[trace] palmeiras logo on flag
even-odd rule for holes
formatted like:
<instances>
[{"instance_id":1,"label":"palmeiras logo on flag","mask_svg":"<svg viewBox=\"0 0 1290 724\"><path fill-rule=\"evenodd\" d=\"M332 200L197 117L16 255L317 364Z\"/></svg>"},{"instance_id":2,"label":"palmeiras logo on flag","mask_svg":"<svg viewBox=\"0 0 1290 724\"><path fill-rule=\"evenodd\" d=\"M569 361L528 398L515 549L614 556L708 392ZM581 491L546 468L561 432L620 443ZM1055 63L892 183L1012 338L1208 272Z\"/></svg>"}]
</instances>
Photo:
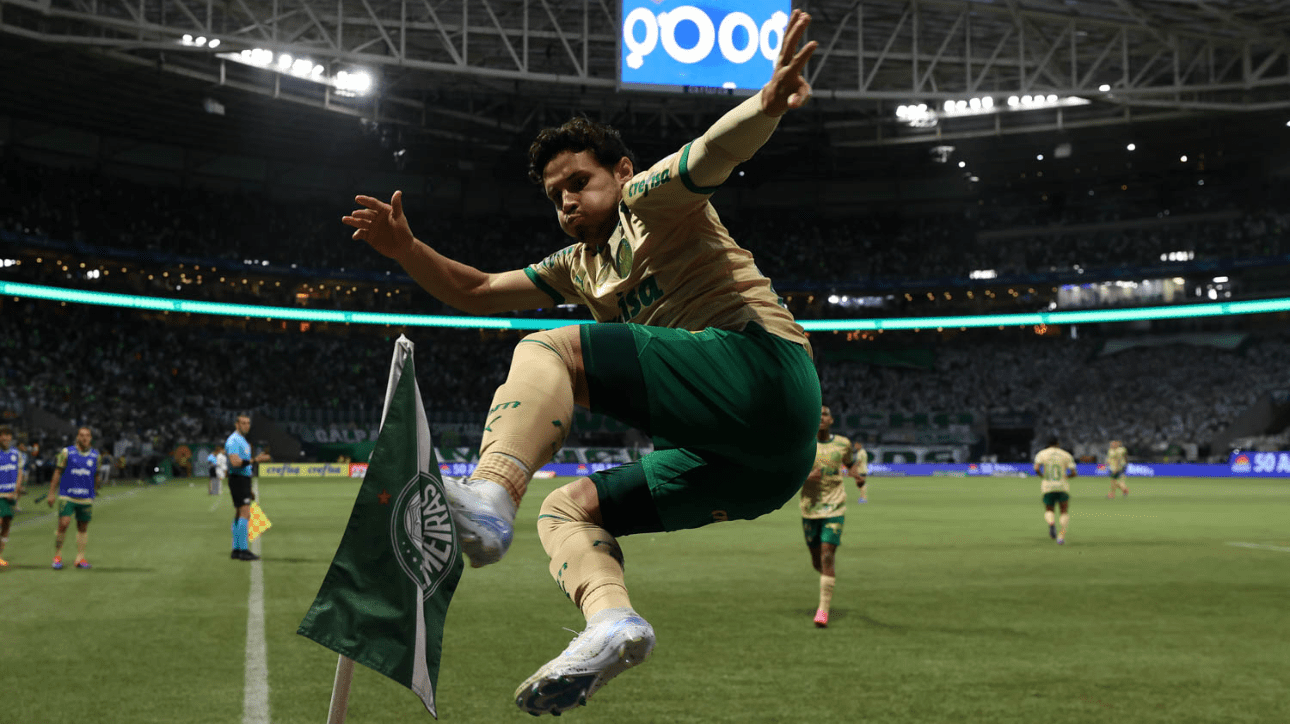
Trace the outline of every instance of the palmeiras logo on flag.
<instances>
[{"instance_id":1,"label":"palmeiras logo on flag","mask_svg":"<svg viewBox=\"0 0 1290 724\"><path fill-rule=\"evenodd\" d=\"M454 538L451 518L445 496L441 493L442 482L428 473L421 472L403 487L393 507L392 516L394 520L390 526L391 543L404 574L422 588L424 598L431 597L452 571L452 563L460 560L459 551Z\"/></svg>"},{"instance_id":2,"label":"palmeiras logo on flag","mask_svg":"<svg viewBox=\"0 0 1290 724\"><path fill-rule=\"evenodd\" d=\"M424 408L416 382L411 342L401 335L397 341L388 384L381 429L340 545L315 600L297 632L404 685L419 696L429 712L437 717L435 698L445 616L463 570L462 556L446 501Z\"/></svg>"}]
</instances>

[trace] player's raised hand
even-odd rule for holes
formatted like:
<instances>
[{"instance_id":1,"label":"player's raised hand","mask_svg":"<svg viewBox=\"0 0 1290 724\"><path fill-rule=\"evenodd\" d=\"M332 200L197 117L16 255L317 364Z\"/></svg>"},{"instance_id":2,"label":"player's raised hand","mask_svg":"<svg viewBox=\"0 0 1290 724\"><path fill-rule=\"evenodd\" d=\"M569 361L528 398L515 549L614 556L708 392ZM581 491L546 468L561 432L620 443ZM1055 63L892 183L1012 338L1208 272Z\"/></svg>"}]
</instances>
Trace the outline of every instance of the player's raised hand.
<instances>
[{"instance_id":1,"label":"player's raised hand","mask_svg":"<svg viewBox=\"0 0 1290 724\"><path fill-rule=\"evenodd\" d=\"M798 46L811 20L811 15L795 8L789 20L771 78L761 91L761 104L763 112L772 117L782 116L787 110L801 107L810 96L811 87L802 75L805 65L818 46L817 41L810 41L798 51Z\"/></svg>"},{"instance_id":2,"label":"player's raised hand","mask_svg":"<svg viewBox=\"0 0 1290 724\"><path fill-rule=\"evenodd\" d=\"M415 239L403 212L401 191L395 191L388 204L376 198L360 195L355 197L355 201L363 207L342 218L342 223L355 228L352 238L365 240L371 246L383 255L397 260L412 249Z\"/></svg>"}]
</instances>

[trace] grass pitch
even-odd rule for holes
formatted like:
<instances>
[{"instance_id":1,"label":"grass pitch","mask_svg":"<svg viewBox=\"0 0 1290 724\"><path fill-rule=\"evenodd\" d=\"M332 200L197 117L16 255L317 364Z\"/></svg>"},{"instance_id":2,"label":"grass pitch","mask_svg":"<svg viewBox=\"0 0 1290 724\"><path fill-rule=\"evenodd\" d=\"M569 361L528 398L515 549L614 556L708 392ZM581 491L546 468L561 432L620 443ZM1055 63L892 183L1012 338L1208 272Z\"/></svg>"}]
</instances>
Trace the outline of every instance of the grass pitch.
<instances>
[{"instance_id":1,"label":"grass pitch","mask_svg":"<svg viewBox=\"0 0 1290 724\"><path fill-rule=\"evenodd\" d=\"M848 506L831 626L822 631L811 625L819 587L801 536L795 500L771 516L692 531L623 538L633 604L655 626L659 644L649 662L621 676L567 717L585 722L1169 722L1290 722L1290 534L1286 529L1290 484L1283 480L1130 479L1131 497L1108 501L1103 478L1074 481L1069 544L1058 548L1046 535L1037 479L873 478L869 504ZM202 481L106 489L95 507L88 552L95 569L50 571L54 519L27 496L4 555L12 567L0 573L2 722L242 722L249 566L228 559L231 506L226 495L210 497ZM449 614L438 694L442 721L477 723L529 721L511 702L513 687L565 646L582 620L553 583L533 525L539 499L559 481L536 481L520 514L514 546L503 564L465 573ZM336 655L294 633L322 579L349 516L357 481L261 481L261 502L275 525L262 539L271 722L325 722ZM414 694L360 666L355 675L349 722L428 721ZM74 557L75 541L69 531L65 558Z\"/></svg>"}]
</instances>

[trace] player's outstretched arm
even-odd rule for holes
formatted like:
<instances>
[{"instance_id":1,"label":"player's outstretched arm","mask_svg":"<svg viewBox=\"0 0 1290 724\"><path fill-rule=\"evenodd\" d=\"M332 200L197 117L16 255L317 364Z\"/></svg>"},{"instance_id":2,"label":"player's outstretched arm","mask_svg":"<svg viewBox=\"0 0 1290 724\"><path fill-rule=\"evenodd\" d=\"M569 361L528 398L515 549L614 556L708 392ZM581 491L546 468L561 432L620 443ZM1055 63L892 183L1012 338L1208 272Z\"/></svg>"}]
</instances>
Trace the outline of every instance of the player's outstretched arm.
<instances>
[{"instance_id":1,"label":"player's outstretched arm","mask_svg":"<svg viewBox=\"0 0 1290 724\"><path fill-rule=\"evenodd\" d=\"M810 96L810 86L801 73L818 45L814 40L798 48L811 20L810 14L795 9L788 21L771 78L761 91L724 115L701 137L681 151L686 156L680 174L687 179L687 186L698 193L710 193L723 183L737 165L751 158L771 136L781 116L789 110L801 107Z\"/></svg>"},{"instance_id":2,"label":"player's outstretched arm","mask_svg":"<svg viewBox=\"0 0 1290 724\"><path fill-rule=\"evenodd\" d=\"M398 262L419 285L437 299L455 308L471 314L488 314L512 310L541 308L549 305L550 299L520 270L497 273L486 273L468 265L449 259L415 237L403 212L401 191L395 191L389 203L362 194L354 198L362 207L341 218L343 223L356 229L351 238L364 240L380 253Z\"/></svg>"}]
</instances>

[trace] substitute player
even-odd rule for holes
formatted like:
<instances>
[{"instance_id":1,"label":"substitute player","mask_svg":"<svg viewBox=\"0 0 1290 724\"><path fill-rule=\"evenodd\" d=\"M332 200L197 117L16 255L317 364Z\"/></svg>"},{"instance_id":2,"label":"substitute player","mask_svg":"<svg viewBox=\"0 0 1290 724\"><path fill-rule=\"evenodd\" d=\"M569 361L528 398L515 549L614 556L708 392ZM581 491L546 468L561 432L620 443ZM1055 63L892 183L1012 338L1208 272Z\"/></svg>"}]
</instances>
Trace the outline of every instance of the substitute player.
<instances>
[{"instance_id":1,"label":"substitute player","mask_svg":"<svg viewBox=\"0 0 1290 724\"><path fill-rule=\"evenodd\" d=\"M4 550L8 541L9 533L17 502L24 491L23 457L17 449L12 447L13 429L6 425L0 427L0 569L7 568L9 564L3 558Z\"/></svg>"},{"instance_id":2,"label":"substitute player","mask_svg":"<svg viewBox=\"0 0 1290 724\"><path fill-rule=\"evenodd\" d=\"M703 135L642 173L615 129L580 117L541 132L529 150L530 176L552 202L560 227L577 242L524 269L490 274L445 258L412 235L397 191L388 204L365 195L355 198L364 207L343 218L359 238L398 262L430 294L458 309L475 314L548 307L567 300L588 305L599 324L568 326L529 335L516 346L507 381L498 389L486 418L478 468L469 481L444 480L462 545L475 567L500 561L511 543L514 516L532 475L558 451L569 429L575 402L652 434L656 450L641 460L572 482L549 495L539 509L538 532L557 583L587 619L587 626L561 655L544 665L516 690L516 703L529 713L559 713L580 705L612 677L644 660L654 648L654 629L632 609L624 580L619 535L699 527L715 521L754 518L779 508L796 493L813 462L821 392L805 336L747 252L731 239L708 200L740 162L747 160L769 139L782 114L805 103L811 89L800 73L816 46L813 41L795 53L811 18L794 10L771 79L760 93L730 111Z\"/></svg>"},{"instance_id":3,"label":"substitute player","mask_svg":"<svg viewBox=\"0 0 1290 724\"><path fill-rule=\"evenodd\" d=\"M1120 440L1111 440L1107 455L1107 465L1111 483L1111 488L1107 498L1114 499L1117 489L1121 490L1126 498L1129 493L1127 485L1124 481L1125 472L1127 465L1127 451Z\"/></svg>"},{"instance_id":4,"label":"substitute player","mask_svg":"<svg viewBox=\"0 0 1290 724\"><path fill-rule=\"evenodd\" d=\"M821 574L819 605L814 617L815 627L827 627L836 578L835 569L835 554L843 533L847 494L844 487L843 470L850 465L853 475L857 467L850 441L845 437L830 433L834 421L828 406L822 406L816 442L816 453L813 467L801 490L800 503L803 530L814 569Z\"/></svg>"},{"instance_id":5,"label":"substitute player","mask_svg":"<svg viewBox=\"0 0 1290 724\"><path fill-rule=\"evenodd\" d=\"M64 543L66 531L75 515L77 530L77 553L74 564L77 569L88 569L92 567L85 557L88 535L88 527L92 517L93 504L96 494L99 452L92 447L92 430L86 426L78 428L75 444L62 449L57 454L47 500L48 505L52 507L59 501L58 519L52 568L60 571L63 567L61 552Z\"/></svg>"},{"instance_id":6,"label":"substitute player","mask_svg":"<svg viewBox=\"0 0 1290 724\"><path fill-rule=\"evenodd\" d=\"M1058 439L1054 436L1049 438L1047 447L1037 453L1034 459L1034 471L1041 476L1042 500L1045 507L1045 520L1049 528L1049 534L1059 545L1064 544L1069 521L1069 478L1077 476L1077 469L1072 455L1058 446ZM1054 507L1060 505L1060 531L1056 528Z\"/></svg>"},{"instance_id":7,"label":"substitute player","mask_svg":"<svg viewBox=\"0 0 1290 724\"><path fill-rule=\"evenodd\" d=\"M867 503L867 484L868 464L869 456L861 441L856 441L853 446L855 462L852 470L852 474L856 481L859 492L858 503L863 504Z\"/></svg>"},{"instance_id":8,"label":"substitute player","mask_svg":"<svg viewBox=\"0 0 1290 724\"><path fill-rule=\"evenodd\" d=\"M235 514L231 528L233 541L233 546L230 558L234 560L255 561L261 558L249 550L248 522L250 515L250 505L254 497L252 486L253 463L270 461L268 453L261 453L252 457L252 449L245 436L250 432L251 419L248 414L237 415L235 423L235 431L229 435L224 445L229 465L228 484Z\"/></svg>"}]
</instances>

